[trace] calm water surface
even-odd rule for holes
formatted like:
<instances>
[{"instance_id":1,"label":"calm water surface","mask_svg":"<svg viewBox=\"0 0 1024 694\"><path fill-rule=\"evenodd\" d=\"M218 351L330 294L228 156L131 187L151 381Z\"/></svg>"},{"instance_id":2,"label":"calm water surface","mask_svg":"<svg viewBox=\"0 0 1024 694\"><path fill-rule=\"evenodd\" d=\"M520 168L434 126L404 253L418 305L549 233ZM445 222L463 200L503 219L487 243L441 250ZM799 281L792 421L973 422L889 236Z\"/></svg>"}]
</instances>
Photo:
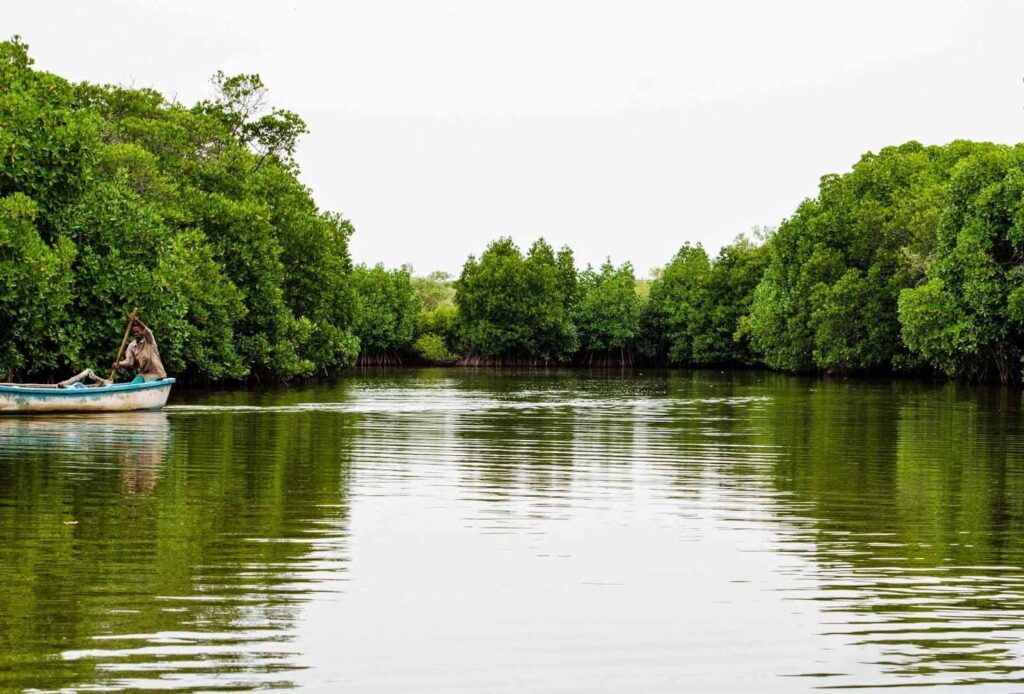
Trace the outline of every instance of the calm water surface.
<instances>
[{"instance_id":1,"label":"calm water surface","mask_svg":"<svg viewBox=\"0 0 1024 694\"><path fill-rule=\"evenodd\" d=\"M598 692L771 691L908 686L1024 692L1024 414L1016 392L900 382L828 382L756 373L584 374L419 370L356 374L335 384L256 393L175 393L166 413L0 420L0 689L95 690L290 688L363 692Z\"/></svg>"}]
</instances>

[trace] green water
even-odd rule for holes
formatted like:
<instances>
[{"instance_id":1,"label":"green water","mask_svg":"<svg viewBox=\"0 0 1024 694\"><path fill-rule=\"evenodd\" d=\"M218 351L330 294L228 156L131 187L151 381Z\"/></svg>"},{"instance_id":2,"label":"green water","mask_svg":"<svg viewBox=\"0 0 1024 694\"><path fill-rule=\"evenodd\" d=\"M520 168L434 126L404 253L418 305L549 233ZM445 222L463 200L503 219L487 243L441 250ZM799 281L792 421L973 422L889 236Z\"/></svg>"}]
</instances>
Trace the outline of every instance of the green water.
<instances>
[{"instance_id":1,"label":"green water","mask_svg":"<svg viewBox=\"0 0 1024 694\"><path fill-rule=\"evenodd\" d=\"M0 689L90 690L289 688L362 692L559 692L802 691L821 687L966 686L995 691L1024 691L1024 421L1019 392L903 382L831 382L759 373L493 373L423 370L358 373L332 384L256 393L173 393L167 411L135 415L0 419Z\"/></svg>"}]
</instances>

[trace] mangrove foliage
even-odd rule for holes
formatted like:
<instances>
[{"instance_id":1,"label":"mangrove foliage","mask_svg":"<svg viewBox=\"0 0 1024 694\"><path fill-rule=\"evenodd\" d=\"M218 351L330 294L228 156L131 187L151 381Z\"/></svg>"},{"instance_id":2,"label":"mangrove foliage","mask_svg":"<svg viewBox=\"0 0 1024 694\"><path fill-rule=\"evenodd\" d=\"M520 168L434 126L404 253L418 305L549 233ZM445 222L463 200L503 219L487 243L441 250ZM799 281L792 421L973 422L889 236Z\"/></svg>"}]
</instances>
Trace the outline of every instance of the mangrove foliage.
<instances>
[{"instance_id":1,"label":"mangrove foliage","mask_svg":"<svg viewBox=\"0 0 1024 694\"><path fill-rule=\"evenodd\" d=\"M526 250L501 237L466 260L457 278L439 272L416 277L410 267L352 266L348 245L354 228L344 217L317 207L293 157L306 125L296 113L269 105L267 87L257 74L213 75L210 98L188 106L149 89L73 82L34 68L26 45L17 38L0 44L0 379L53 376L108 365L127 310L136 306L158 335L165 364L176 375L199 380L251 377L287 378L329 372L356 364L591 365L765 366L780 370L837 373L906 373L1019 383L1024 352L1024 147L962 141L934 147L911 142L864 155L847 173L822 176L816 197L804 201L773 231L758 230L710 254L699 244L684 242L666 265L639 279L629 263L578 268L572 250L538 239Z\"/></svg>"},{"instance_id":2,"label":"mangrove foliage","mask_svg":"<svg viewBox=\"0 0 1024 694\"><path fill-rule=\"evenodd\" d=\"M198 378L260 376L290 377L353 364L360 349L353 327L354 298L348 243L352 228L345 219L317 208L292 156L306 125L295 113L266 106L267 89L258 75L214 76L212 98L188 107L152 90L74 83L34 68L25 44L16 39L0 44L0 375L7 379L109 365L127 310L135 306L158 331L164 363L176 374Z\"/></svg>"}]
</instances>

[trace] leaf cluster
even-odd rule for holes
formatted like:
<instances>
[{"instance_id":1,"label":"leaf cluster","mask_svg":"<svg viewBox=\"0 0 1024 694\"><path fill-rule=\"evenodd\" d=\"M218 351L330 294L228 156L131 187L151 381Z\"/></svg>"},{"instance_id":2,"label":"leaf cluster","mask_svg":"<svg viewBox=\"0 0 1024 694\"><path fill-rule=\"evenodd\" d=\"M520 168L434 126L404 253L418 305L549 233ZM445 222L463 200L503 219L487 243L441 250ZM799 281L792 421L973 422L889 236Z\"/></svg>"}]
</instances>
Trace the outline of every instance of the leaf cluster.
<instances>
[{"instance_id":1,"label":"leaf cluster","mask_svg":"<svg viewBox=\"0 0 1024 694\"><path fill-rule=\"evenodd\" d=\"M354 296L350 285L349 222L318 210L291 157L305 125L294 113L266 107L266 89L258 75L215 76L216 97L190 107L168 100L154 90L75 83L34 68L26 45L17 38L0 44L0 285L8 289L0 300L0 377L47 375L109 364L128 307L136 306L157 332L165 365L179 376L208 379L262 375L284 378L352 364L358 352L358 340L352 332Z\"/></svg>"}]
</instances>

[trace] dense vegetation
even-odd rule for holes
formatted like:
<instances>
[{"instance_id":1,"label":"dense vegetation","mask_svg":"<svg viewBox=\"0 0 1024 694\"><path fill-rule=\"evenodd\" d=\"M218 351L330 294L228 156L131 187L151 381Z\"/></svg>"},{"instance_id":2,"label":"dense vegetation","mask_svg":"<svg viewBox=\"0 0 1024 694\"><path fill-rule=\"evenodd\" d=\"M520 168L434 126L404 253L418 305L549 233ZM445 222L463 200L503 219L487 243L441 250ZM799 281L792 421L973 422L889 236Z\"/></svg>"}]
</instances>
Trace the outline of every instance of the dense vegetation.
<instances>
[{"instance_id":1,"label":"dense vegetation","mask_svg":"<svg viewBox=\"0 0 1024 694\"><path fill-rule=\"evenodd\" d=\"M468 361L475 363L528 364L553 364L569 359L578 348L578 336L572 319L578 292L577 274L572 253L566 247L557 253L542 239L536 241L525 255L506 237L491 244L478 260L474 256L468 259L457 282L455 299L459 317L462 349Z\"/></svg>"},{"instance_id":2,"label":"dense vegetation","mask_svg":"<svg viewBox=\"0 0 1024 694\"><path fill-rule=\"evenodd\" d=\"M353 228L344 218L317 208L292 156L306 125L295 113L266 106L267 91L258 75L214 76L214 97L187 107L150 90L74 83L35 69L23 42L0 43L0 378L46 377L110 363L125 313L134 305L157 330L166 365L179 376L206 379L270 376L283 379L359 364L424 363L482 365L628 365L638 360L669 365L767 366L790 371L918 373L1019 384L1024 350L1024 147L958 141L941 147L909 143L866 155L846 174L824 176L817 197L805 201L774 231L740 237L713 256L689 242L651 279L637 279L630 264L577 269L572 251L538 240L524 252L506 237L466 260L458 279L439 273L415 278L410 268L352 266L347 247Z\"/></svg>"},{"instance_id":3,"label":"dense vegetation","mask_svg":"<svg viewBox=\"0 0 1024 694\"><path fill-rule=\"evenodd\" d=\"M352 364L360 347L352 331L354 302L347 243L353 228L342 218L319 210L300 181L292 154L305 126L297 114L265 106L266 90L258 75L214 76L215 98L187 107L150 90L79 84L33 69L25 44L15 39L0 46L0 376L44 375L111 364L126 312L134 305L157 330L166 367L180 375L209 378L269 375L287 377Z\"/></svg>"},{"instance_id":4,"label":"dense vegetation","mask_svg":"<svg viewBox=\"0 0 1024 694\"><path fill-rule=\"evenodd\" d=\"M361 265L355 267L351 275L351 279L356 298L353 320L353 328L361 347L359 363L366 365L387 365L401 362L401 354L412 346L415 334L416 320L421 303L413 288L410 268L405 267L389 271L379 264L371 268Z\"/></svg>"},{"instance_id":5,"label":"dense vegetation","mask_svg":"<svg viewBox=\"0 0 1024 694\"><path fill-rule=\"evenodd\" d=\"M636 281L632 267L628 263L616 268L610 261L606 261L597 272L588 267L579 277L578 303L573 314L579 333L581 359L588 365L610 361L621 364L631 364L633 349L639 333L641 304L636 288Z\"/></svg>"},{"instance_id":6,"label":"dense vegetation","mask_svg":"<svg viewBox=\"0 0 1024 694\"><path fill-rule=\"evenodd\" d=\"M818 198L803 203L794 216L785 221L767 245L768 264L755 291L749 317L742 321L758 355L769 366L792 370L822 369L829 371L932 371L974 379L997 378L1005 383L1020 382L1023 293L1019 291L1024 270L1024 148L964 142L928 147L913 142L865 155L848 175L823 177Z\"/></svg>"},{"instance_id":7,"label":"dense vegetation","mask_svg":"<svg viewBox=\"0 0 1024 694\"><path fill-rule=\"evenodd\" d=\"M865 155L848 174L823 176L817 198L807 200L773 232L758 230L753 239L741 236L712 259L700 245L685 244L647 286L635 281L628 265L573 273L570 263L561 265L541 241L524 257L507 238L493 243L478 260L471 257L455 285L462 353L504 363L567 361L628 364L636 354L649 361L677 365L765 365L782 370L839 373L904 372L1019 383L1024 352L1024 147L958 141L944 146L926 146L913 142ZM543 280L531 263L547 269Z\"/></svg>"}]
</instances>

